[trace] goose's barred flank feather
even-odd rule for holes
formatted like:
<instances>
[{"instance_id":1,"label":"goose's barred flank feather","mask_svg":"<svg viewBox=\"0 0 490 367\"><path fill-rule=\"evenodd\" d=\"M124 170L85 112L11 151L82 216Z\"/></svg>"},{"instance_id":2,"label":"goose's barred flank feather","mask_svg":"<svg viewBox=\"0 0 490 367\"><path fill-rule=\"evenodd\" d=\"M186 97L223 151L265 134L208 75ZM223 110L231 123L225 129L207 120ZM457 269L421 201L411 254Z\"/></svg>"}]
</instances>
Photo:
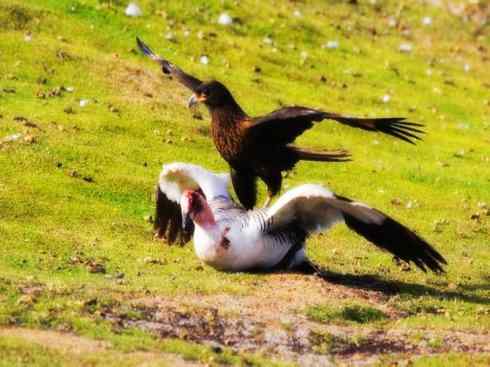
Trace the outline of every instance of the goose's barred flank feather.
<instances>
[{"instance_id":1,"label":"goose's barred flank feather","mask_svg":"<svg viewBox=\"0 0 490 367\"><path fill-rule=\"evenodd\" d=\"M313 127L316 122L331 120L358 129L386 134L412 144L421 139L423 125L411 122L402 117L360 118L299 106L284 107L263 116L251 117L242 109L226 86L217 81L204 82L185 72L167 60L157 55L138 38L137 45L142 52L160 65L164 74L169 74L194 93L189 102L189 106L202 101L208 108L211 116L211 129L214 144L220 154L229 164L234 189L241 204L249 210L255 206L257 197L256 182L259 177L268 187L268 197L271 198L279 193L282 185L282 172L293 169L299 161L344 162L351 160L348 151L315 151L291 145L297 137Z\"/></svg>"}]
</instances>

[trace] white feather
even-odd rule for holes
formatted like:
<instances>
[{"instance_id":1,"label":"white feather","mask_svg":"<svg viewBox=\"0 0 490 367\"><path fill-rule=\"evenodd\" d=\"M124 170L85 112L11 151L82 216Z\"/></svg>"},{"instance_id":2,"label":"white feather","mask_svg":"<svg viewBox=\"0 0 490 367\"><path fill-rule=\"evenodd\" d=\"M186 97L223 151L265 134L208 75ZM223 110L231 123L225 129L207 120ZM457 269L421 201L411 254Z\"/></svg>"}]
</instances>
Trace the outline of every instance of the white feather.
<instances>
[{"instance_id":1,"label":"white feather","mask_svg":"<svg viewBox=\"0 0 490 367\"><path fill-rule=\"evenodd\" d=\"M186 190L196 190L200 188L208 200L221 196L229 198L229 194L227 188L229 181L229 174L217 174L207 170L199 166L191 164L176 162L164 165L160 175L159 184L161 191L165 193L168 198L173 201L179 203L183 192Z\"/></svg>"},{"instance_id":2,"label":"white feather","mask_svg":"<svg viewBox=\"0 0 490 367\"><path fill-rule=\"evenodd\" d=\"M335 197L333 193L327 189L319 185L311 184L305 184L290 190L280 197L278 201L268 209L268 214L273 220L274 225L280 227L288 224L294 220L301 222L306 230L310 232L316 232L322 230L326 230L334 224L344 219L341 211L330 204Z\"/></svg>"}]
</instances>

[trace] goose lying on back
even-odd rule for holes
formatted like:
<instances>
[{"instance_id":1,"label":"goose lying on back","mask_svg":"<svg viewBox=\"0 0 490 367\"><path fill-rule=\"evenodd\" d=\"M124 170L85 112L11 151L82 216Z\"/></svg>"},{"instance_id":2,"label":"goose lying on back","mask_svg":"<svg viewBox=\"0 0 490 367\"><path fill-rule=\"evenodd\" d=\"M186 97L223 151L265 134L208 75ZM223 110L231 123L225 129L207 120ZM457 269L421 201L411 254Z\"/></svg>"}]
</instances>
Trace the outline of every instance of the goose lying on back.
<instances>
[{"instance_id":1,"label":"goose lying on back","mask_svg":"<svg viewBox=\"0 0 490 367\"><path fill-rule=\"evenodd\" d=\"M164 166L157 187L157 196L155 224L156 236L172 243L177 241L183 244L193 238L196 255L205 263L218 269L229 271L292 269L310 264L304 251L305 241L313 233L326 230L335 223L344 222L348 227L374 244L408 263L412 262L424 272L428 269L440 274L446 261L432 246L408 228L381 212L366 205L337 195L318 185L307 184L295 188L282 195L275 204L267 208L247 211L233 201L228 191L229 176L225 174L216 174L196 165L181 163L173 163Z\"/></svg>"}]
</instances>

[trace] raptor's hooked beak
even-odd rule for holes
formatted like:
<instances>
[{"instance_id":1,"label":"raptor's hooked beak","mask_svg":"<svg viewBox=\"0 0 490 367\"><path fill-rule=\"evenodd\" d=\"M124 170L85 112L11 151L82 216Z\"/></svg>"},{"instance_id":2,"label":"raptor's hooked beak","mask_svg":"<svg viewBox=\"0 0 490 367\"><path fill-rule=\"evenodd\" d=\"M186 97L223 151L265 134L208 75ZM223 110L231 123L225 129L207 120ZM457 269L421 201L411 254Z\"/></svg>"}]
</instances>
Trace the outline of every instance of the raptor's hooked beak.
<instances>
[{"instance_id":1,"label":"raptor's hooked beak","mask_svg":"<svg viewBox=\"0 0 490 367\"><path fill-rule=\"evenodd\" d=\"M203 102L206 100L205 96L201 95L192 94L188 101L188 108L191 108L197 105L198 103Z\"/></svg>"}]
</instances>

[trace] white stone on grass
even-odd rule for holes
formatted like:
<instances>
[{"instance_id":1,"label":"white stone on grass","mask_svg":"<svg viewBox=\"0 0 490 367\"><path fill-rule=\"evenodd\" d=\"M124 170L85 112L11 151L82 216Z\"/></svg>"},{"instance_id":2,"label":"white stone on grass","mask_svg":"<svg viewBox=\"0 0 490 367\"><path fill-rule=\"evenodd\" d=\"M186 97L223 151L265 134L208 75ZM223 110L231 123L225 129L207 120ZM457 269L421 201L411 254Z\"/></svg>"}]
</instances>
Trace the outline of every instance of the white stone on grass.
<instances>
[{"instance_id":1,"label":"white stone on grass","mask_svg":"<svg viewBox=\"0 0 490 367\"><path fill-rule=\"evenodd\" d=\"M19 140L21 137L22 139L23 134L19 133L15 133L17 134L14 134L4 137L0 142L13 142Z\"/></svg>"},{"instance_id":2,"label":"white stone on grass","mask_svg":"<svg viewBox=\"0 0 490 367\"><path fill-rule=\"evenodd\" d=\"M401 43L399 47L399 51L404 53L408 53L412 52L413 48L412 44L406 43Z\"/></svg>"},{"instance_id":3,"label":"white stone on grass","mask_svg":"<svg viewBox=\"0 0 490 367\"><path fill-rule=\"evenodd\" d=\"M209 64L209 60L208 56L204 55L202 55L199 60L201 64L206 65L208 65Z\"/></svg>"},{"instance_id":4,"label":"white stone on grass","mask_svg":"<svg viewBox=\"0 0 490 367\"><path fill-rule=\"evenodd\" d=\"M324 43L323 48L330 49L337 49L339 46L339 42L336 40L329 40L325 45Z\"/></svg>"},{"instance_id":5,"label":"white stone on grass","mask_svg":"<svg viewBox=\"0 0 490 367\"><path fill-rule=\"evenodd\" d=\"M232 18L229 14L225 13L221 13L218 19L218 24L226 26L230 25L233 23L233 19Z\"/></svg>"},{"instance_id":6,"label":"white stone on grass","mask_svg":"<svg viewBox=\"0 0 490 367\"><path fill-rule=\"evenodd\" d=\"M422 24L426 26L428 26L432 25L432 18L428 16L426 16L422 18Z\"/></svg>"},{"instance_id":7,"label":"white stone on grass","mask_svg":"<svg viewBox=\"0 0 490 367\"><path fill-rule=\"evenodd\" d=\"M273 44L273 40L268 36L267 36L263 38L263 43L268 44L266 45L271 45Z\"/></svg>"},{"instance_id":8,"label":"white stone on grass","mask_svg":"<svg viewBox=\"0 0 490 367\"><path fill-rule=\"evenodd\" d=\"M142 16L142 11L141 9L136 3L132 2L130 3L129 3L125 11L125 14L128 16L133 17L137 17Z\"/></svg>"}]
</instances>

